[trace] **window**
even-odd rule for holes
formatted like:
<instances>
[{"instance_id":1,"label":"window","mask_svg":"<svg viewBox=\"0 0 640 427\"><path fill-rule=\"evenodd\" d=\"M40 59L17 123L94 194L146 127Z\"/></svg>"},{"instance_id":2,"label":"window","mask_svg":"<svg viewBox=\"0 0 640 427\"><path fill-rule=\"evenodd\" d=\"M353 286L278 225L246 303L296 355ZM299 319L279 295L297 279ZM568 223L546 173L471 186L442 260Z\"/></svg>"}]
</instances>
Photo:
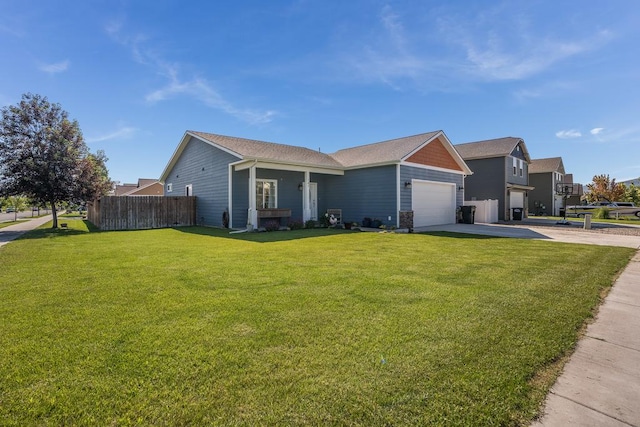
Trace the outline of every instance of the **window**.
<instances>
[{"instance_id":1,"label":"window","mask_svg":"<svg viewBox=\"0 0 640 427\"><path fill-rule=\"evenodd\" d=\"M185 196L191 196L193 195L192 184L189 184L185 186Z\"/></svg>"},{"instance_id":2,"label":"window","mask_svg":"<svg viewBox=\"0 0 640 427\"><path fill-rule=\"evenodd\" d=\"M519 176L522 177L523 177L523 161L521 160L518 161L519 165Z\"/></svg>"},{"instance_id":3,"label":"window","mask_svg":"<svg viewBox=\"0 0 640 427\"><path fill-rule=\"evenodd\" d=\"M167 183L167 187L166 190L168 193L172 192L172 183Z\"/></svg>"},{"instance_id":4,"label":"window","mask_svg":"<svg viewBox=\"0 0 640 427\"><path fill-rule=\"evenodd\" d=\"M277 180L256 180L256 208L277 208Z\"/></svg>"},{"instance_id":5,"label":"window","mask_svg":"<svg viewBox=\"0 0 640 427\"><path fill-rule=\"evenodd\" d=\"M516 176L517 174L517 160L514 156L513 161L513 175Z\"/></svg>"}]
</instances>

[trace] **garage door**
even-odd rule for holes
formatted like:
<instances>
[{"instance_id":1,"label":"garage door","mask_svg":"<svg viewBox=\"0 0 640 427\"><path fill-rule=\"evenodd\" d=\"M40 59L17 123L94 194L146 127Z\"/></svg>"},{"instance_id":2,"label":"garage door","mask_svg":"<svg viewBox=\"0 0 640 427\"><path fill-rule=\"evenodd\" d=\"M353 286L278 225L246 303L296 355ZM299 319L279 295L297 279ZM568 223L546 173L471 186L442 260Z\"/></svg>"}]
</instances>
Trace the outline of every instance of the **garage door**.
<instances>
[{"instance_id":1,"label":"garage door","mask_svg":"<svg viewBox=\"0 0 640 427\"><path fill-rule=\"evenodd\" d=\"M455 211L456 207L455 192L455 184L449 183L445 183L418 181L414 180L412 183L412 209L414 213L414 227L418 227L434 225L449 224L455 223Z\"/></svg>"}]
</instances>

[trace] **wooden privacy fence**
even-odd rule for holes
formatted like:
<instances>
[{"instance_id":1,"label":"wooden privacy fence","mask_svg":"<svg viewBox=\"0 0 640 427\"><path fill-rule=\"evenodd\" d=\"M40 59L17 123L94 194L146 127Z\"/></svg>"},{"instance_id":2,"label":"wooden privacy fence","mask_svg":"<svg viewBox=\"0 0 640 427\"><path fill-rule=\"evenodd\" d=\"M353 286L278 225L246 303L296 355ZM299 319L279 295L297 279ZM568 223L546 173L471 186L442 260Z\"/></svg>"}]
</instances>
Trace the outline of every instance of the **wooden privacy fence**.
<instances>
[{"instance_id":1,"label":"wooden privacy fence","mask_svg":"<svg viewBox=\"0 0 640 427\"><path fill-rule=\"evenodd\" d=\"M101 230L127 230L163 228L178 226L191 226L196 224L196 196L171 197L161 196L104 196L88 205L87 219Z\"/></svg>"}]
</instances>

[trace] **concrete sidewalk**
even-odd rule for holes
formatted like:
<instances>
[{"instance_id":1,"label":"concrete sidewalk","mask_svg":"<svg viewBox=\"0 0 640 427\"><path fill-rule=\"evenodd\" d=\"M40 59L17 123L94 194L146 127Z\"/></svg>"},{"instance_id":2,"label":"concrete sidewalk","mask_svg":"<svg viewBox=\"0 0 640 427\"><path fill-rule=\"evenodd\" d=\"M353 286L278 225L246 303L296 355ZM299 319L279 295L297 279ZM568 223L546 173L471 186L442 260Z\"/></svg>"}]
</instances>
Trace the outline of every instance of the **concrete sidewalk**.
<instances>
[{"instance_id":1,"label":"concrete sidewalk","mask_svg":"<svg viewBox=\"0 0 640 427\"><path fill-rule=\"evenodd\" d=\"M596 427L623 426L640 427L640 251L634 257L616 281L604 302L600 307L595 320L587 329L546 399L542 417L531 427L590 426ZM640 248L640 236L609 234L556 227L542 227L524 223L520 225L490 224L456 224L419 228L416 232L442 231L493 236L544 240L562 242Z\"/></svg>"},{"instance_id":2,"label":"concrete sidewalk","mask_svg":"<svg viewBox=\"0 0 640 427\"><path fill-rule=\"evenodd\" d=\"M48 215L41 217L32 219L9 226L8 227L0 228L0 247L4 245L17 238L28 231L32 230L52 220L52 215Z\"/></svg>"},{"instance_id":3,"label":"concrete sidewalk","mask_svg":"<svg viewBox=\"0 0 640 427\"><path fill-rule=\"evenodd\" d=\"M542 418L533 424L534 427L577 426L640 426L640 252L638 252L618 279L600 309L594 323L589 326L585 335L579 342L575 351L547 397Z\"/></svg>"}]
</instances>

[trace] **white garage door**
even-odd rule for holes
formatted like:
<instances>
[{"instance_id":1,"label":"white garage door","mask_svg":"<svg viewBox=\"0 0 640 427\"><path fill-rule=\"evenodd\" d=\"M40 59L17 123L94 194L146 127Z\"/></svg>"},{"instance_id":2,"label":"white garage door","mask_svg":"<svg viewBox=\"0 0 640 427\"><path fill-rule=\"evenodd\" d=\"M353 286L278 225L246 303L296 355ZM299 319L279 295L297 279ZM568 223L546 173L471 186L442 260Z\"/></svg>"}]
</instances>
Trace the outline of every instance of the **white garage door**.
<instances>
[{"instance_id":1,"label":"white garage door","mask_svg":"<svg viewBox=\"0 0 640 427\"><path fill-rule=\"evenodd\" d=\"M414 180L412 184L412 209L414 213L414 227L418 227L434 225L449 224L455 223L455 212L456 208L455 191L455 184L450 183L427 182Z\"/></svg>"}]
</instances>

